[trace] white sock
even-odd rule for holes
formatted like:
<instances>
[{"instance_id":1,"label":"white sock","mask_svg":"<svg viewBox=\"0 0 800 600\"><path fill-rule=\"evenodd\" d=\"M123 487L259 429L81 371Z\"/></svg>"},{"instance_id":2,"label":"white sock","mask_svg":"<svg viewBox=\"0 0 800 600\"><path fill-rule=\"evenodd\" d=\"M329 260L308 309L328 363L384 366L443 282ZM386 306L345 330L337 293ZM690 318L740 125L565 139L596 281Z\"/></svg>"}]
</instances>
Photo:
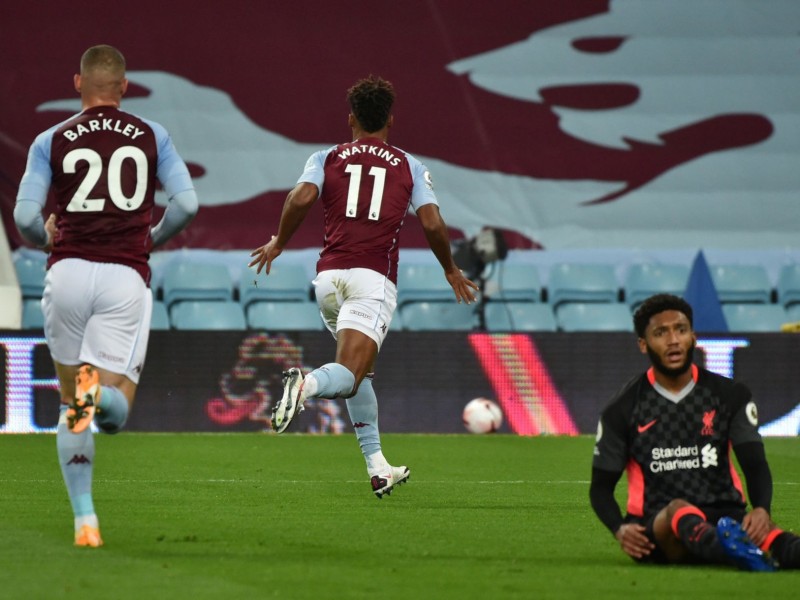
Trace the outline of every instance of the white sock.
<instances>
[{"instance_id":1,"label":"white sock","mask_svg":"<svg viewBox=\"0 0 800 600\"><path fill-rule=\"evenodd\" d=\"M390 466L381 451L378 451L366 457L365 456L369 477L380 474L384 474L389 470Z\"/></svg>"}]
</instances>

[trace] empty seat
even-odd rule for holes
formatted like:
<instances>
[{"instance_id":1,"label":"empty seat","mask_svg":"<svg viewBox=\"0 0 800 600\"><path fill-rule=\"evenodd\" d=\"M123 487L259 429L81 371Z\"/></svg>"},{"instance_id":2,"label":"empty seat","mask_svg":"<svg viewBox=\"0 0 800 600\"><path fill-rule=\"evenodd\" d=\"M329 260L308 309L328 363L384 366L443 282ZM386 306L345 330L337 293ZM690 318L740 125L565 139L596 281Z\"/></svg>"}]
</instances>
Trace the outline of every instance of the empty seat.
<instances>
[{"instance_id":1,"label":"empty seat","mask_svg":"<svg viewBox=\"0 0 800 600\"><path fill-rule=\"evenodd\" d=\"M169 330L171 327L170 320L166 305L160 301L154 301L152 306L151 325L151 330Z\"/></svg>"},{"instance_id":2,"label":"empty seat","mask_svg":"<svg viewBox=\"0 0 800 600\"><path fill-rule=\"evenodd\" d=\"M246 308L250 303L258 300L275 301L291 301L310 302L311 283L305 270L301 265L287 264L272 264L270 275L264 275L263 271L258 276L253 269L243 269L239 284L239 301Z\"/></svg>"},{"instance_id":3,"label":"empty seat","mask_svg":"<svg viewBox=\"0 0 800 600\"><path fill-rule=\"evenodd\" d=\"M164 302L171 311L173 303L186 300L233 300L233 284L227 267L220 264L193 262L178 262L170 265L165 270L162 287Z\"/></svg>"},{"instance_id":4,"label":"empty seat","mask_svg":"<svg viewBox=\"0 0 800 600\"><path fill-rule=\"evenodd\" d=\"M404 329L404 325L402 315L399 310L395 310L390 325L390 331L400 331Z\"/></svg>"},{"instance_id":5,"label":"empty seat","mask_svg":"<svg viewBox=\"0 0 800 600\"><path fill-rule=\"evenodd\" d=\"M787 308L795 304L800 304L800 264L794 264L790 265L785 265L780 272L777 285L777 296L778 302Z\"/></svg>"},{"instance_id":6,"label":"empty seat","mask_svg":"<svg viewBox=\"0 0 800 600\"><path fill-rule=\"evenodd\" d=\"M566 332L591 331L633 331L632 315L628 306L623 303L566 303L556 308L556 319L560 329Z\"/></svg>"},{"instance_id":7,"label":"empty seat","mask_svg":"<svg viewBox=\"0 0 800 600\"><path fill-rule=\"evenodd\" d=\"M730 264L710 266L710 271L719 299L721 303L769 303L771 299L771 286L766 269L759 265L745 265Z\"/></svg>"},{"instance_id":8,"label":"empty seat","mask_svg":"<svg viewBox=\"0 0 800 600\"><path fill-rule=\"evenodd\" d=\"M495 268L486 282L487 294L493 299L498 299L508 301L517 301L540 302L542 294L542 287L539 276L538 268L534 264L507 263L501 262Z\"/></svg>"},{"instance_id":9,"label":"empty seat","mask_svg":"<svg viewBox=\"0 0 800 600\"><path fill-rule=\"evenodd\" d=\"M22 300L22 308L21 329L43 329L44 325L44 319L41 304L41 300L37 299L30 298Z\"/></svg>"},{"instance_id":10,"label":"empty seat","mask_svg":"<svg viewBox=\"0 0 800 600\"><path fill-rule=\"evenodd\" d=\"M554 308L563 303L570 302L617 302L619 291L613 267L609 265L595 264L578 264L562 263L551 267L547 286L549 302Z\"/></svg>"},{"instance_id":11,"label":"empty seat","mask_svg":"<svg viewBox=\"0 0 800 600\"><path fill-rule=\"evenodd\" d=\"M37 299L42 297L45 283L46 269L46 257L25 255L17 257L14 261L14 265L18 281L23 299Z\"/></svg>"},{"instance_id":12,"label":"empty seat","mask_svg":"<svg viewBox=\"0 0 800 600\"><path fill-rule=\"evenodd\" d=\"M248 324L250 328L272 331L322 330L323 324L318 307L315 303L307 302L276 302L259 300L250 303L246 310Z\"/></svg>"},{"instance_id":13,"label":"empty seat","mask_svg":"<svg viewBox=\"0 0 800 600\"><path fill-rule=\"evenodd\" d=\"M795 303L789 305L786 309L787 316L787 320L791 322L800 322L800 303Z\"/></svg>"},{"instance_id":14,"label":"empty seat","mask_svg":"<svg viewBox=\"0 0 800 600\"><path fill-rule=\"evenodd\" d=\"M477 322L474 305L461 304L454 302L432 302L422 301L420 302L409 302L403 305L400 310L405 330L410 331L419 331L442 330L464 331L473 330Z\"/></svg>"},{"instance_id":15,"label":"empty seat","mask_svg":"<svg viewBox=\"0 0 800 600\"><path fill-rule=\"evenodd\" d=\"M779 332L783 324L791 320L782 306L777 304L734 304L730 303L721 306L730 332L734 333L745 332Z\"/></svg>"},{"instance_id":16,"label":"empty seat","mask_svg":"<svg viewBox=\"0 0 800 600\"><path fill-rule=\"evenodd\" d=\"M442 269L438 264L400 264L398 268L398 279L397 283L398 293L398 305L416 301L454 300L454 293L446 278Z\"/></svg>"},{"instance_id":17,"label":"empty seat","mask_svg":"<svg viewBox=\"0 0 800 600\"><path fill-rule=\"evenodd\" d=\"M546 304L527 302L498 302L494 301L485 304L485 324L488 331L557 331L557 324L550 305Z\"/></svg>"},{"instance_id":18,"label":"empty seat","mask_svg":"<svg viewBox=\"0 0 800 600\"><path fill-rule=\"evenodd\" d=\"M242 307L238 302L230 301L219 301L188 300L174 303L170 310L170 320L175 329L184 330L246 330L245 316Z\"/></svg>"},{"instance_id":19,"label":"empty seat","mask_svg":"<svg viewBox=\"0 0 800 600\"><path fill-rule=\"evenodd\" d=\"M625 300L631 309L635 308L650 296L661 293L666 293L681 296L685 293L689 275L689 267L682 265L675 265L648 263L630 265L626 275L624 286Z\"/></svg>"}]
</instances>

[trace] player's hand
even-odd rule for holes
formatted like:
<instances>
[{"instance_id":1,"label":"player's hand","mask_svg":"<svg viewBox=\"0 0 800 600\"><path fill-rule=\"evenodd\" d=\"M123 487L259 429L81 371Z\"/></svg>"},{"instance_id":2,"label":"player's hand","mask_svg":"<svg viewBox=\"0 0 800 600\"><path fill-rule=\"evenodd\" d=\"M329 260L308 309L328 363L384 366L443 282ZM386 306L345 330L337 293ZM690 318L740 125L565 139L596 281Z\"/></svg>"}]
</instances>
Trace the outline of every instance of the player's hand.
<instances>
[{"instance_id":1,"label":"player's hand","mask_svg":"<svg viewBox=\"0 0 800 600\"><path fill-rule=\"evenodd\" d=\"M266 265L265 273L269 275L271 268L271 264L282 252L282 248L278 246L276 236L272 236L271 240L266 244L258 248L251 252L250 256L255 257L248 265L250 268L257 265L256 272L259 275Z\"/></svg>"},{"instance_id":2,"label":"player's hand","mask_svg":"<svg viewBox=\"0 0 800 600\"><path fill-rule=\"evenodd\" d=\"M753 542L759 546L764 542L769 532L773 526L770 516L764 508L759 507L754 509L745 516L742 522L743 528Z\"/></svg>"},{"instance_id":3,"label":"player's hand","mask_svg":"<svg viewBox=\"0 0 800 600\"><path fill-rule=\"evenodd\" d=\"M615 534L616 538L619 542L622 550L631 557L638 559L649 555L655 547L655 546L645 534L645 527L638 524L631 523L621 525Z\"/></svg>"},{"instance_id":4,"label":"player's hand","mask_svg":"<svg viewBox=\"0 0 800 600\"><path fill-rule=\"evenodd\" d=\"M445 275L449 283L453 289L458 303L465 302L469 304L476 300L475 294L472 290L479 291L479 286L464 276L462 272L458 269L454 269L451 271L446 271Z\"/></svg>"},{"instance_id":5,"label":"player's hand","mask_svg":"<svg viewBox=\"0 0 800 600\"><path fill-rule=\"evenodd\" d=\"M56 220L56 215L52 212L43 226L47 234L47 241L45 245L41 249L49 254L52 251L55 238L57 233Z\"/></svg>"}]
</instances>

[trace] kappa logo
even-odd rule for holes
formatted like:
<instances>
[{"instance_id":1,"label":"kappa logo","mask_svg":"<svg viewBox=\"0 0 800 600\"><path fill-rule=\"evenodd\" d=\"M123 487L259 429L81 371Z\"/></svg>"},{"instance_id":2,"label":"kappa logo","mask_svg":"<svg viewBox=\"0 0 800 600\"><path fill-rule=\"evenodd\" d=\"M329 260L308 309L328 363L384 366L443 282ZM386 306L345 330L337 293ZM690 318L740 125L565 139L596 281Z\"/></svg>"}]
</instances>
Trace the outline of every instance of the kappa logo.
<instances>
[{"instance_id":1,"label":"kappa logo","mask_svg":"<svg viewBox=\"0 0 800 600\"><path fill-rule=\"evenodd\" d=\"M353 427L356 429L364 428L370 425L367 423L361 422L357 422L353 424Z\"/></svg>"},{"instance_id":2,"label":"kappa logo","mask_svg":"<svg viewBox=\"0 0 800 600\"><path fill-rule=\"evenodd\" d=\"M637 428L638 433L643 433L649 429L654 425L656 424L657 420L658 419L653 419L653 420L643 425L638 425Z\"/></svg>"},{"instance_id":3,"label":"kappa logo","mask_svg":"<svg viewBox=\"0 0 800 600\"><path fill-rule=\"evenodd\" d=\"M76 454L68 461L67 465L80 464L91 464L91 462L85 455L81 454Z\"/></svg>"}]
</instances>

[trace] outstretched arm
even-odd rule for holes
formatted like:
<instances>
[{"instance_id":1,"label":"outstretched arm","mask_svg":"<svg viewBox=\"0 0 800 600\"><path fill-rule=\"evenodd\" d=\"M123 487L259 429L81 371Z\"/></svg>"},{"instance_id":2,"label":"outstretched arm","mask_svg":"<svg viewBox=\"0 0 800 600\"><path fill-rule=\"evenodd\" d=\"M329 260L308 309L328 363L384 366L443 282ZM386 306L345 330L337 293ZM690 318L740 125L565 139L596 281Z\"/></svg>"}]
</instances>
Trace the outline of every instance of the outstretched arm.
<instances>
[{"instance_id":1,"label":"outstretched arm","mask_svg":"<svg viewBox=\"0 0 800 600\"><path fill-rule=\"evenodd\" d=\"M249 268L257 265L256 273L260 273L266 265L265 273L269 275L272 261L279 256L303 221L318 197L319 191L316 185L308 182L301 182L292 189L286 199L281 216L277 235L273 235L269 242L251 252L250 256L256 257L248 264Z\"/></svg>"},{"instance_id":2,"label":"outstretched arm","mask_svg":"<svg viewBox=\"0 0 800 600\"><path fill-rule=\"evenodd\" d=\"M452 256L447 228L441 216L438 205L432 203L423 205L415 212L422 225L426 238L431 249L444 270L446 278L453 289L458 303L464 301L468 304L475 301L474 291L479 291L478 285L466 278L456 264Z\"/></svg>"}]
</instances>

